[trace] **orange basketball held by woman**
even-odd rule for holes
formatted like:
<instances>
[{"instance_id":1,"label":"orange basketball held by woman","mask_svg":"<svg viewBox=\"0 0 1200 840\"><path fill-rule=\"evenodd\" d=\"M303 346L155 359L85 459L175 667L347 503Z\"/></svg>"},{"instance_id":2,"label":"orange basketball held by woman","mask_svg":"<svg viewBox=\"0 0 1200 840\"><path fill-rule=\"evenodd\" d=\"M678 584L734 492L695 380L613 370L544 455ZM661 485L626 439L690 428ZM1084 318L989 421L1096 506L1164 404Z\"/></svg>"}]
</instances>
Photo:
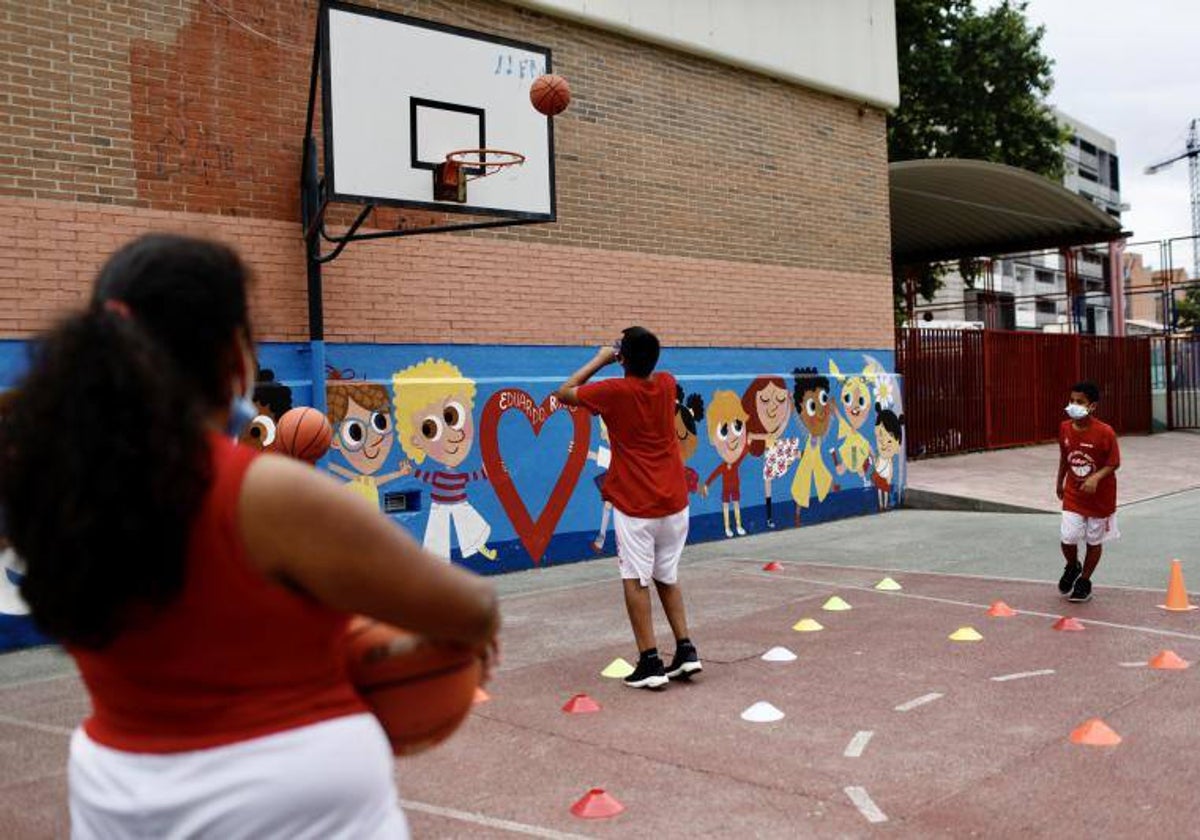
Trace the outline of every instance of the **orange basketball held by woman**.
<instances>
[{"instance_id":1,"label":"orange basketball held by woman","mask_svg":"<svg viewBox=\"0 0 1200 840\"><path fill-rule=\"evenodd\" d=\"M275 448L279 452L314 464L327 453L332 441L332 429L328 421L322 413L311 407L298 407L285 412L278 420L275 439Z\"/></svg>"},{"instance_id":2,"label":"orange basketball held by woman","mask_svg":"<svg viewBox=\"0 0 1200 840\"><path fill-rule=\"evenodd\" d=\"M460 646L435 642L365 617L355 617L348 628L344 644L350 681L384 728L396 756L413 755L441 743L459 727L470 711L482 676L482 665L478 655Z\"/></svg>"},{"instance_id":3,"label":"orange basketball held by woman","mask_svg":"<svg viewBox=\"0 0 1200 840\"><path fill-rule=\"evenodd\" d=\"M535 109L541 113L552 117L564 111L570 103L571 97L570 88L566 79L561 76L546 73L533 81L530 91L530 99Z\"/></svg>"}]
</instances>

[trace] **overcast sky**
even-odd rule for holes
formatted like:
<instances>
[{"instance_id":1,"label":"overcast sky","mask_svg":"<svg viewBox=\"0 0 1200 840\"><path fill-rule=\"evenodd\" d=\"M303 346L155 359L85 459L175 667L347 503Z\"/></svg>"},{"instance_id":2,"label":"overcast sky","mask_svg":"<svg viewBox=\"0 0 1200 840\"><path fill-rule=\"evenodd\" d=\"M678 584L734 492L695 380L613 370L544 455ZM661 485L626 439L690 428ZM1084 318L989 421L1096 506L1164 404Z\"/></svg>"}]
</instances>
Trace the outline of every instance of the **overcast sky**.
<instances>
[{"instance_id":1,"label":"overcast sky","mask_svg":"<svg viewBox=\"0 0 1200 840\"><path fill-rule=\"evenodd\" d=\"M1055 61L1051 104L1116 140L1120 161L1121 199L1132 208L1121 217L1124 227L1134 233L1134 241L1191 235L1188 164L1185 159L1150 177L1142 174L1146 166L1184 151L1188 124L1192 118L1200 118L1200 3L1195 0L1029 0L1027 15L1032 23L1046 26L1042 49ZM1176 250L1173 264L1190 268L1190 243L1181 243L1184 254ZM994 4L979 1L978 8Z\"/></svg>"}]
</instances>

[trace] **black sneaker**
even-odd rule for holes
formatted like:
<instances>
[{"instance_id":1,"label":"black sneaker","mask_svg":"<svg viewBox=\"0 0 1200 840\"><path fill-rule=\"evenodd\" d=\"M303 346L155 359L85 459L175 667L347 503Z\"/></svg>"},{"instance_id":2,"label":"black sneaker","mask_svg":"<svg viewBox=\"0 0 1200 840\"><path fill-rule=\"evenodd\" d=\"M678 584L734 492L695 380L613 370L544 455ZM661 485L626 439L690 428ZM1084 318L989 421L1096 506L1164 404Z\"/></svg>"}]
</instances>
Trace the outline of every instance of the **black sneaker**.
<instances>
[{"instance_id":1,"label":"black sneaker","mask_svg":"<svg viewBox=\"0 0 1200 840\"><path fill-rule=\"evenodd\" d=\"M672 662L665 672L668 679L679 679L686 680L703 670L702 664L695 647L691 642L686 642L677 646Z\"/></svg>"},{"instance_id":2,"label":"black sneaker","mask_svg":"<svg viewBox=\"0 0 1200 840\"><path fill-rule=\"evenodd\" d=\"M657 689L666 686L669 680L665 672L663 663L658 654L640 657L637 665L633 673L624 678L623 682L627 687L636 688Z\"/></svg>"},{"instance_id":3,"label":"black sneaker","mask_svg":"<svg viewBox=\"0 0 1200 840\"><path fill-rule=\"evenodd\" d=\"M1072 588L1082 572L1082 564L1077 561L1073 561L1066 564L1064 571L1058 583L1058 589L1061 594L1065 596L1072 594Z\"/></svg>"},{"instance_id":4,"label":"black sneaker","mask_svg":"<svg viewBox=\"0 0 1200 840\"><path fill-rule=\"evenodd\" d=\"M1073 588L1068 598L1069 602L1079 603L1086 602L1092 599L1092 585L1090 580L1080 577L1074 583Z\"/></svg>"}]
</instances>

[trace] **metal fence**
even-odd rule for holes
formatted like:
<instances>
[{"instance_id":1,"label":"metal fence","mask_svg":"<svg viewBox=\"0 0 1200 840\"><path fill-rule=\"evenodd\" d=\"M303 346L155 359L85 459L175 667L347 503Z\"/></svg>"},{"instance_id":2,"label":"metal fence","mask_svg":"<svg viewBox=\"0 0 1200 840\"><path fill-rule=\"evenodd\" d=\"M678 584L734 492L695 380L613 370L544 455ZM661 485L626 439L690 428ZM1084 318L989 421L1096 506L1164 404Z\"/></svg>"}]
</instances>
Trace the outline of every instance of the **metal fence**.
<instances>
[{"instance_id":1,"label":"metal fence","mask_svg":"<svg viewBox=\"0 0 1200 840\"><path fill-rule=\"evenodd\" d=\"M1166 422L1168 429L1200 429L1200 334L1166 336L1156 339L1161 345L1157 354L1163 361L1161 380L1165 391L1166 407Z\"/></svg>"},{"instance_id":2,"label":"metal fence","mask_svg":"<svg viewBox=\"0 0 1200 840\"><path fill-rule=\"evenodd\" d=\"M1112 337L1018 332L899 329L896 338L896 366L905 383L908 454L913 458L1047 442L1056 438L1071 384L1086 379L1096 382L1102 394L1098 416L1112 425L1118 434L1147 433L1151 430L1151 343L1147 337Z\"/></svg>"}]
</instances>

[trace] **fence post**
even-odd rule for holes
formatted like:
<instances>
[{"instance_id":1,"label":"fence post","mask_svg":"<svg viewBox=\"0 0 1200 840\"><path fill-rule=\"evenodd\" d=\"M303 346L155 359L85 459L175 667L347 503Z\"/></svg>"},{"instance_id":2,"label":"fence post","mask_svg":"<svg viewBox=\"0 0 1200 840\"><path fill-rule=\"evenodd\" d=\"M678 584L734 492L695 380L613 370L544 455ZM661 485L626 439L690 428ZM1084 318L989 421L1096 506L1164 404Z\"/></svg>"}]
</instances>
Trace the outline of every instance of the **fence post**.
<instances>
[{"instance_id":1,"label":"fence post","mask_svg":"<svg viewBox=\"0 0 1200 840\"><path fill-rule=\"evenodd\" d=\"M985 426L985 446L989 449L993 448L993 442L992 391L990 337L991 332L985 328L982 333L981 345L983 360L983 383Z\"/></svg>"},{"instance_id":2,"label":"fence post","mask_svg":"<svg viewBox=\"0 0 1200 840\"><path fill-rule=\"evenodd\" d=\"M1172 348L1173 336L1168 332L1164 337L1164 368L1166 399L1166 412L1167 428L1169 432L1175 429L1174 416L1173 379L1173 369L1174 365Z\"/></svg>"}]
</instances>

